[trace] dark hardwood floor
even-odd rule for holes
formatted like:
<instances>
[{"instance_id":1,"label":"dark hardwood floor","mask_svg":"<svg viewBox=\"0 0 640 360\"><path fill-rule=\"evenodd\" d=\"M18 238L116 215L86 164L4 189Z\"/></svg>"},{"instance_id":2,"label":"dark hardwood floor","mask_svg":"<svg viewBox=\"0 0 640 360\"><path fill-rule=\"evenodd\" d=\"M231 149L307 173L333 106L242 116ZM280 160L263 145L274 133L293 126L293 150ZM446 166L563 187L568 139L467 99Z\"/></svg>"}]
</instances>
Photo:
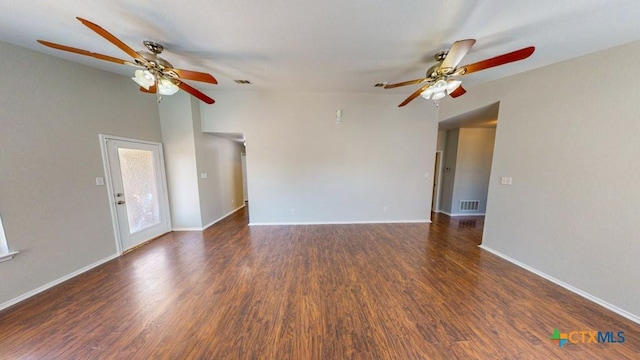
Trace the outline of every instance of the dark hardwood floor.
<instances>
[{"instance_id":1,"label":"dark hardwood floor","mask_svg":"<svg viewBox=\"0 0 640 360\"><path fill-rule=\"evenodd\" d=\"M432 224L337 225L248 227L245 211L240 211L205 231L169 233L151 243L1 312L0 317L0 359L404 359L640 359L640 326L478 248L482 232L483 218L451 218L438 214ZM569 344L562 347L549 339L555 327L563 332L585 330L624 331L625 343Z\"/></svg>"}]
</instances>

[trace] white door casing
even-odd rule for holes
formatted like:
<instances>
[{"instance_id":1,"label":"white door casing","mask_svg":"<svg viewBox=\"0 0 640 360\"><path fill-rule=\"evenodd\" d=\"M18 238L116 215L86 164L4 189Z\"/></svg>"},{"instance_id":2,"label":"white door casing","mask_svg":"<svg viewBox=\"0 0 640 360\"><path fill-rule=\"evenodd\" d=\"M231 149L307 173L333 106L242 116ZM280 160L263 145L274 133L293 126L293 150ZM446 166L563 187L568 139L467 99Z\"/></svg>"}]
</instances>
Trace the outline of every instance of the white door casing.
<instances>
[{"instance_id":1,"label":"white door casing","mask_svg":"<svg viewBox=\"0 0 640 360\"><path fill-rule=\"evenodd\" d=\"M242 177L243 189L243 200L244 202L248 202L248 198L247 177L246 156L246 154L241 154Z\"/></svg>"},{"instance_id":2,"label":"white door casing","mask_svg":"<svg viewBox=\"0 0 640 360\"><path fill-rule=\"evenodd\" d=\"M158 143L105 135L100 134L100 139L103 155L107 187L118 253L122 253L158 236L171 231L169 207L162 145Z\"/></svg>"},{"instance_id":3,"label":"white door casing","mask_svg":"<svg viewBox=\"0 0 640 360\"><path fill-rule=\"evenodd\" d=\"M432 200L432 204L431 211L436 212L440 212L440 190L442 170L442 151L438 151L435 153L434 168L433 179Z\"/></svg>"}]
</instances>

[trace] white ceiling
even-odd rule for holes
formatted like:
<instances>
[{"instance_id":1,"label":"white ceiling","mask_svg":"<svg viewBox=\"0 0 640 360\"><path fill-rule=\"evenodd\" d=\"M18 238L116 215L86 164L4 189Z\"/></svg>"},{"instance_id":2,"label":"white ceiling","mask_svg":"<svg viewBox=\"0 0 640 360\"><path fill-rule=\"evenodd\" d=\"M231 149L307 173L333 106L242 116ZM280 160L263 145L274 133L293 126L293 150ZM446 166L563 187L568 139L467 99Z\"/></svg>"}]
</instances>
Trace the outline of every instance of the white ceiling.
<instances>
[{"instance_id":1,"label":"white ceiling","mask_svg":"<svg viewBox=\"0 0 640 360\"><path fill-rule=\"evenodd\" d=\"M426 69L433 64L432 54L449 47L454 40L474 38L478 41L461 64L471 63L531 45L536 46L536 52L527 60L472 74L461 79L466 87L640 39L640 3L636 0L370 0L218 0L214 1L198 0L170 1L165 0L13 1L4 0L0 8L0 40L98 68L131 76L132 68L44 47L35 42L41 39L129 60L127 55L76 20L80 16L101 26L136 50L143 50L142 40L153 40L166 46L163 56L178 68L209 72L220 82L214 87L199 83L191 84L200 89L234 89L349 92L389 92L410 94L417 86L388 90L371 87L376 82L396 82L423 77ZM236 85L232 79L249 79L253 85Z\"/></svg>"}]
</instances>

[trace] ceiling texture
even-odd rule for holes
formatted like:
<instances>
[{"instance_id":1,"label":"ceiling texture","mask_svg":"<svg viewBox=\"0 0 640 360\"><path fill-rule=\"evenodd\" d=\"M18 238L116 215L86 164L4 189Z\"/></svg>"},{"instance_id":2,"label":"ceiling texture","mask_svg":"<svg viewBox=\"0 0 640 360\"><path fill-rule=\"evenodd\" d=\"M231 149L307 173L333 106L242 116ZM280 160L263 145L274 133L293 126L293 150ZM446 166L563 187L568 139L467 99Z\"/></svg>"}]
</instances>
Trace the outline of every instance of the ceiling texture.
<instances>
[{"instance_id":1,"label":"ceiling texture","mask_svg":"<svg viewBox=\"0 0 640 360\"><path fill-rule=\"evenodd\" d=\"M75 0L43 1L30 0L12 1L4 0L0 8L0 40L79 63L131 77L134 68L47 48L37 43L36 38L129 60L126 54L75 19L79 16L99 25L136 50L144 50L142 40L152 40L165 46L162 56L178 68L207 72L218 78L218 86L191 82L196 88L327 92L412 93L417 87L412 86L391 90L372 87L377 82L396 82L424 77L426 69L434 64L433 54L448 47L456 40L473 38L478 40L460 65L471 63L532 45L537 50L529 59L461 77L466 89L478 84L640 39L640 3L636 0L373 0L189 0L179 1L157 0ZM252 85L237 85L233 79L249 79Z\"/></svg>"}]
</instances>

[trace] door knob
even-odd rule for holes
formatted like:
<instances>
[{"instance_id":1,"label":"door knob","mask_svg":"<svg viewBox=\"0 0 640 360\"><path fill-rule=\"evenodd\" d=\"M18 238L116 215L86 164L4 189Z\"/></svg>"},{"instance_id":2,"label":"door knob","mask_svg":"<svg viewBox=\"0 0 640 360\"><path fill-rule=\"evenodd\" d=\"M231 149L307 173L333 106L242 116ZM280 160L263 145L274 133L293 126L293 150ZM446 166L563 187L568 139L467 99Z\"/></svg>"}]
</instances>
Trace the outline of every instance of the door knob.
<instances>
[{"instance_id":1,"label":"door knob","mask_svg":"<svg viewBox=\"0 0 640 360\"><path fill-rule=\"evenodd\" d=\"M125 203L125 201L121 200L120 200L115 203L118 205L126 204Z\"/></svg>"}]
</instances>

